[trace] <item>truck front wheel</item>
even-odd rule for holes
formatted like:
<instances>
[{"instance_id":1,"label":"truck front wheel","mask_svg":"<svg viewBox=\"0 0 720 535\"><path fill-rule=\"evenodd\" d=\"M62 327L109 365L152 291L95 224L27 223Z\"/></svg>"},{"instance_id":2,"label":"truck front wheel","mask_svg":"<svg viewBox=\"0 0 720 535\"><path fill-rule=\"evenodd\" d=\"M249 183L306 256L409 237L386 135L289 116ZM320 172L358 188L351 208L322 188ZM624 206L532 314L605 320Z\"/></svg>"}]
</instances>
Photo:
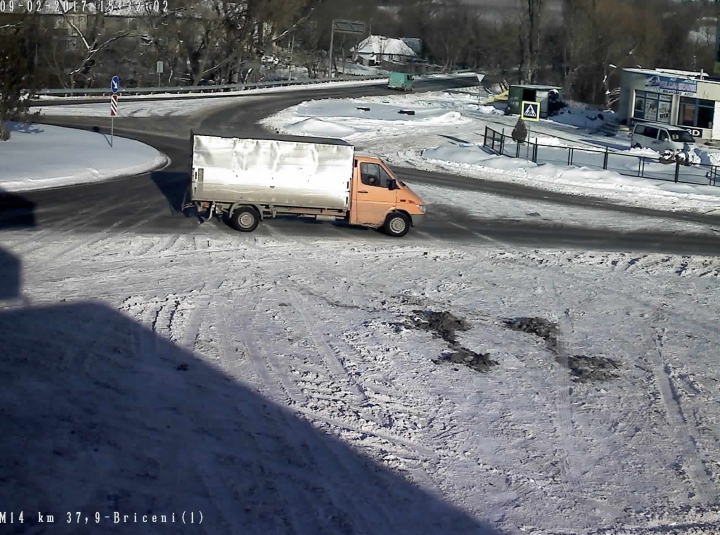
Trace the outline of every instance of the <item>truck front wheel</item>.
<instances>
[{"instance_id":1,"label":"truck front wheel","mask_svg":"<svg viewBox=\"0 0 720 535\"><path fill-rule=\"evenodd\" d=\"M256 209L252 207L244 206L238 208L232 212L230 219L231 226L237 230L243 232L251 232L256 229L260 222L260 215Z\"/></svg>"},{"instance_id":2,"label":"truck front wheel","mask_svg":"<svg viewBox=\"0 0 720 535\"><path fill-rule=\"evenodd\" d=\"M400 212L393 212L387 216L387 218L384 227L386 234L393 237L402 237L406 235L410 228L410 220L408 216Z\"/></svg>"}]
</instances>

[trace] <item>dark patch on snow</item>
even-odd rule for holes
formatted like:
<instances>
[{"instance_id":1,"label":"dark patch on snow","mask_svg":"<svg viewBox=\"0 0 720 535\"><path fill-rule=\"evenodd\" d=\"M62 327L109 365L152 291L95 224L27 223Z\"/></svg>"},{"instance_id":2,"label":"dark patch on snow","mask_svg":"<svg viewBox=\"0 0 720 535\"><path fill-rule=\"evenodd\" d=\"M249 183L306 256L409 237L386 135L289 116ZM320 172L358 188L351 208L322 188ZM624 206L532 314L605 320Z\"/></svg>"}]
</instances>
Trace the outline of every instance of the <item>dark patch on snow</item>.
<instances>
[{"instance_id":1,"label":"dark patch on snow","mask_svg":"<svg viewBox=\"0 0 720 535\"><path fill-rule=\"evenodd\" d=\"M504 325L512 330L523 332L537 336L544 340L549 349L555 351L557 347L557 339L558 327L555 323L540 317L521 317L517 318L503 320Z\"/></svg>"},{"instance_id":2,"label":"dark patch on snow","mask_svg":"<svg viewBox=\"0 0 720 535\"><path fill-rule=\"evenodd\" d=\"M580 382L603 381L614 379L619 376L616 372L620 367L618 361L605 357L587 356L583 355L563 356L558 348L558 328L557 324L546 319L537 317L523 317L504 320L505 326L513 330L532 334L544 340L548 349L554 354L556 362L567 368L573 376L573 380Z\"/></svg>"},{"instance_id":3,"label":"dark patch on snow","mask_svg":"<svg viewBox=\"0 0 720 535\"><path fill-rule=\"evenodd\" d=\"M490 370L492 366L498 365L497 361L491 359L489 353L478 353L457 345L457 349L442 353L439 358L433 360L433 363L438 364L448 363L461 364L469 367L479 372L486 372Z\"/></svg>"},{"instance_id":4,"label":"dark patch on snow","mask_svg":"<svg viewBox=\"0 0 720 535\"><path fill-rule=\"evenodd\" d=\"M410 318L410 323L397 323L393 324L397 333L406 328L421 330L431 332L433 336L441 338L448 343L449 349L432 362L438 364L446 363L461 364L480 372L486 372L493 366L498 365L498 362L491 359L489 354L477 353L462 346L456 339L456 332L469 330L472 326L463 319L456 317L452 313L444 311L440 312L425 310L414 310L415 317Z\"/></svg>"},{"instance_id":5,"label":"dark patch on snow","mask_svg":"<svg viewBox=\"0 0 720 535\"><path fill-rule=\"evenodd\" d=\"M444 311L442 312L413 310L413 313L417 315L412 320L416 328L437 333L442 338L449 343L453 344L456 343L456 331L466 331L470 329L470 325L464 319L455 317L453 314Z\"/></svg>"},{"instance_id":6,"label":"dark patch on snow","mask_svg":"<svg viewBox=\"0 0 720 535\"><path fill-rule=\"evenodd\" d=\"M618 378L620 376L616 373L620 368L618 361L605 357L578 355L570 356L565 359L559 356L555 360L562 365L567 367L577 382L600 382Z\"/></svg>"},{"instance_id":7,"label":"dark patch on snow","mask_svg":"<svg viewBox=\"0 0 720 535\"><path fill-rule=\"evenodd\" d=\"M181 365L177 366L176 370L181 371L187 371L189 368L188 364L179 364Z\"/></svg>"}]
</instances>

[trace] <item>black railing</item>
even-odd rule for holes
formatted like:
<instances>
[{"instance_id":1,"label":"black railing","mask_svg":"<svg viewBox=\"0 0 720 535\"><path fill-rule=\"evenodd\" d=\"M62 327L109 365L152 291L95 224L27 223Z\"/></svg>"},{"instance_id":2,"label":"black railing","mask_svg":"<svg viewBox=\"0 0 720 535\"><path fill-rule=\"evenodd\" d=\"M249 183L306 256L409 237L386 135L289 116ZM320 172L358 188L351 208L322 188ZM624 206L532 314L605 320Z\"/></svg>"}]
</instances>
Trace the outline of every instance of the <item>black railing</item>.
<instances>
[{"instance_id":1,"label":"black railing","mask_svg":"<svg viewBox=\"0 0 720 535\"><path fill-rule=\"evenodd\" d=\"M679 161L668 163L661 163L658 158L634 155L616 151L612 151L608 148L602 149L548 145L530 141L518 143L509 136L486 127L483 146L495 153L513 158L522 158L533 162L582 167L614 171L622 175L643 178L689 184L720 186L720 166L705 164L695 164L685 165Z\"/></svg>"}]
</instances>

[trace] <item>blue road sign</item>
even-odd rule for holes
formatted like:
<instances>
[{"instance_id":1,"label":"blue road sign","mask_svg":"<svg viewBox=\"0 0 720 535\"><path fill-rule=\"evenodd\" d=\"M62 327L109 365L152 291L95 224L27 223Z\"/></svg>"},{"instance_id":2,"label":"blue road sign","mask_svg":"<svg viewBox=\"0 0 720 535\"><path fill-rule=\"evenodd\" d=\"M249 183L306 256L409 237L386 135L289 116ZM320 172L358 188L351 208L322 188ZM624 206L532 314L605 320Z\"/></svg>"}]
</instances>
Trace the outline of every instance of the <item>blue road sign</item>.
<instances>
[{"instance_id":1,"label":"blue road sign","mask_svg":"<svg viewBox=\"0 0 720 535\"><path fill-rule=\"evenodd\" d=\"M521 118L525 120L536 121L540 121L540 103L532 101L522 101Z\"/></svg>"},{"instance_id":2,"label":"blue road sign","mask_svg":"<svg viewBox=\"0 0 720 535\"><path fill-rule=\"evenodd\" d=\"M117 93L119 89L119 85L120 81L118 76L114 76L111 81L111 89L113 93Z\"/></svg>"}]
</instances>

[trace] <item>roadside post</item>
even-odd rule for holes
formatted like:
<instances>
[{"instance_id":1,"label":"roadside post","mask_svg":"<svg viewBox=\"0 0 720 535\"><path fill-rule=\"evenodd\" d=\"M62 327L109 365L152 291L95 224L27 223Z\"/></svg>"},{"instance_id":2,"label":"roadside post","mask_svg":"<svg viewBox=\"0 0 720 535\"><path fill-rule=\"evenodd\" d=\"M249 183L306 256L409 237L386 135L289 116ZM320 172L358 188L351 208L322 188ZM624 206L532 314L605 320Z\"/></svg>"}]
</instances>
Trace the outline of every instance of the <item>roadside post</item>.
<instances>
[{"instance_id":1,"label":"roadside post","mask_svg":"<svg viewBox=\"0 0 720 535\"><path fill-rule=\"evenodd\" d=\"M329 77L332 78L334 73L333 68L333 58L334 36L335 33L355 35L365 35L365 23L361 21L339 20L333 20L332 23L331 36L329 52ZM344 52L343 54L343 62L344 60Z\"/></svg>"},{"instance_id":2,"label":"roadside post","mask_svg":"<svg viewBox=\"0 0 720 535\"><path fill-rule=\"evenodd\" d=\"M118 108L118 102L119 94L118 96L119 84L119 76L113 76L111 83L111 92L112 90L110 111L111 119L111 137L110 146L113 147L114 135L114 118L117 114Z\"/></svg>"}]
</instances>

